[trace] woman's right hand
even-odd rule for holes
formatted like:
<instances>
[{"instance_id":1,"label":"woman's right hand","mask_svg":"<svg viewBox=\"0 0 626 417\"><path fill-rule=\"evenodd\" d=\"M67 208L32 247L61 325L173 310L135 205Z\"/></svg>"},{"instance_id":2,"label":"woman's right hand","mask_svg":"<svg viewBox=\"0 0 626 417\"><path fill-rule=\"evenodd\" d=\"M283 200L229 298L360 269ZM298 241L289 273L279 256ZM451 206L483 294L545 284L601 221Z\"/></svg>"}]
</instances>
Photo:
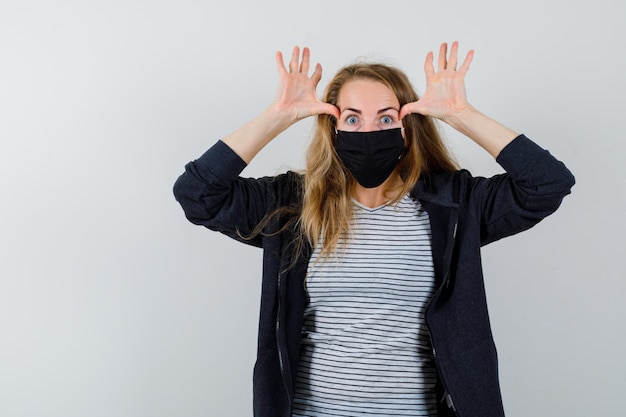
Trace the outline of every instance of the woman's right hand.
<instances>
[{"instance_id":1,"label":"woman's right hand","mask_svg":"<svg viewBox=\"0 0 626 417\"><path fill-rule=\"evenodd\" d=\"M275 99L270 107L281 117L285 117L290 123L294 123L307 117L320 114L328 114L339 118L339 109L334 105L322 102L317 96L316 88L322 76L322 68L320 64L316 64L312 75L308 75L310 67L310 50L306 47L302 49L302 54L300 58L300 47L293 47L292 56L287 68L285 65L283 55L280 51L276 53L276 64L279 77L279 83Z\"/></svg>"},{"instance_id":2,"label":"woman's right hand","mask_svg":"<svg viewBox=\"0 0 626 417\"><path fill-rule=\"evenodd\" d=\"M221 140L234 151L248 164L265 146L282 132L298 121L310 116L322 114L329 114L339 118L339 110L336 106L323 102L317 97L316 88L321 78L322 70L320 63L316 65L312 75L308 75L310 67L310 52L307 47L303 49L301 59L299 47L294 47L292 57L287 69L284 63L282 53L276 52L276 62L279 75L279 84L275 99L261 114Z\"/></svg>"}]
</instances>

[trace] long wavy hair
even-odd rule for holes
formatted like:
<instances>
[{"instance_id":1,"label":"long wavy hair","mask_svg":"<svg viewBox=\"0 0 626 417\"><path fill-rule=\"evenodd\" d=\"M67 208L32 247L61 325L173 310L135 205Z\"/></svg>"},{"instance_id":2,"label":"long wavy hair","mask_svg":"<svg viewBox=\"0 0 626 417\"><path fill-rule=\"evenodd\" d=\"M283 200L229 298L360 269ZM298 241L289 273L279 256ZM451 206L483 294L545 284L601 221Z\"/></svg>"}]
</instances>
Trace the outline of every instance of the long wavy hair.
<instances>
[{"instance_id":1,"label":"long wavy hair","mask_svg":"<svg viewBox=\"0 0 626 417\"><path fill-rule=\"evenodd\" d=\"M335 150L336 132L336 117L328 115L319 115L311 143L307 151L303 201L299 222L301 234L314 247L321 243L321 259L337 252L339 243L349 238L352 207L351 197L355 180L340 160ZM395 203L413 189L421 175L440 172L450 172L456 170L458 166L443 141L433 118L417 114L410 114L403 118L406 151L392 175L399 174L403 181L398 185L386 190L387 195L392 196L391 203ZM346 82L356 79L366 79L380 82L390 88L399 100L400 106L419 99L407 76L400 69L381 63L357 63L341 68L327 86L321 101L336 105L341 88Z\"/></svg>"}]
</instances>

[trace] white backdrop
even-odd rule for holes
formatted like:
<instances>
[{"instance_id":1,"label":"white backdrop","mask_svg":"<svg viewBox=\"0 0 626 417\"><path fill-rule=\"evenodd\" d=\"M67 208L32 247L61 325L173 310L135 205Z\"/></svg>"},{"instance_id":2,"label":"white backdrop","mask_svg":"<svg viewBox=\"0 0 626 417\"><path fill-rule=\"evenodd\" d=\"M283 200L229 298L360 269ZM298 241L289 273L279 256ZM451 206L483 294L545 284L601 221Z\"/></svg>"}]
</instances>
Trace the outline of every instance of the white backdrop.
<instances>
[{"instance_id":1,"label":"white backdrop","mask_svg":"<svg viewBox=\"0 0 626 417\"><path fill-rule=\"evenodd\" d=\"M0 417L72 417L251 416L251 377L255 351L260 280L260 252L188 223L170 191L186 162L199 156L212 143L258 113L273 98L276 81L273 52L305 44L325 69L319 92L337 69L359 57L377 57L407 70L420 93L424 85L422 66L426 53L445 41L460 40L462 53L473 47L477 52L466 82L470 101L481 110L539 142L569 165L578 183L559 211L532 230L484 248L484 260L490 308L499 356L505 408L509 416L621 416L626 388L624 235L626 231L623 165L624 143L626 33L617 0L501 2L493 1L234 1L0 1ZM265 175L300 166L312 123L304 122L280 136L244 171L247 176ZM475 174L488 175L501 171L492 159L469 140L446 128L445 133L461 162Z\"/></svg>"}]
</instances>

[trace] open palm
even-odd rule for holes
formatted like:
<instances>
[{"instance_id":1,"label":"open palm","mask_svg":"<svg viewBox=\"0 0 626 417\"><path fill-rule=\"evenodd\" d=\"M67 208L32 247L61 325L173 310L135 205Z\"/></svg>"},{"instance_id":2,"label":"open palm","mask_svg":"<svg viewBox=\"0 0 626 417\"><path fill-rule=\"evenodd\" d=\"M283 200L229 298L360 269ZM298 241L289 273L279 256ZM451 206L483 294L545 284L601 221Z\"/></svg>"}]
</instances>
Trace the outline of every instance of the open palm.
<instances>
[{"instance_id":1,"label":"open palm","mask_svg":"<svg viewBox=\"0 0 626 417\"><path fill-rule=\"evenodd\" d=\"M447 56L447 43L442 43L439 52L437 71L433 66L434 56L430 51L427 56L424 67L426 75L426 88L424 94L420 100L405 104L401 109L399 117L402 118L408 114L416 113L434 117L445 121L448 118L461 113L469 107L466 95L464 79L473 57L474 51L469 51L461 66L457 69L458 42L454 41L448 58Z\"/></svg>"},{"instance_id":2,"label":"open palm","mask_svg":"<svg viewBox=\"0 0 626 417\"><path fill-rule=\"evenodd\" d=\"M339 110L334 106L328 103L323 103L318 97L316 93L316 88L322 76L322 68L320 64L316 64L313 72L311 76L307 75L310 69L310 52L308 48L303 48L301 59L300 56L300 47L294 47L288 67L285 66L283 56L281 52L276 52L276 63L279 76L279 85L273 105L277 108L279 112L289 114L294 122L309 116L321 114L329 114L339 117Z\"/></svg>"}]
</instances>

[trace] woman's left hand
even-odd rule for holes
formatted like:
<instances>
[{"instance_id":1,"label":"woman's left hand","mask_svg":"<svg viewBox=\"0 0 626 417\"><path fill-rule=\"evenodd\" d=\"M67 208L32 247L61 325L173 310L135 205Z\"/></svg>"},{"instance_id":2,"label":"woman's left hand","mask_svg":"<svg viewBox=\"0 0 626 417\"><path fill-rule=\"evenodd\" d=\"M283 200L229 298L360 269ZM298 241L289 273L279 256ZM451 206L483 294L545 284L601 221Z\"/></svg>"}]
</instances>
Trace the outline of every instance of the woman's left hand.
<instances>
[{"instance_id":1,"label":"woman's left hand","mask_svg":"<svg viewBox=\"0 0 626 417\"><path fill-rule=\"evenodd\" d=\"M467 101L464 78L469 69L474 53L473 49L468 52L461 66L457 69L458 42L454 41L452 45L449 56L447 43L442 44L439 51L437 70L435 71L433 63L434 59L433 52L429 52L426 58L424 69L426 74L426 88L423 97L415 102L408 103L402 106L399 116L401 120L406 114L416 113L434 117L443 121L458 116L471 107Z\"/></svg>"}]
</instances>

